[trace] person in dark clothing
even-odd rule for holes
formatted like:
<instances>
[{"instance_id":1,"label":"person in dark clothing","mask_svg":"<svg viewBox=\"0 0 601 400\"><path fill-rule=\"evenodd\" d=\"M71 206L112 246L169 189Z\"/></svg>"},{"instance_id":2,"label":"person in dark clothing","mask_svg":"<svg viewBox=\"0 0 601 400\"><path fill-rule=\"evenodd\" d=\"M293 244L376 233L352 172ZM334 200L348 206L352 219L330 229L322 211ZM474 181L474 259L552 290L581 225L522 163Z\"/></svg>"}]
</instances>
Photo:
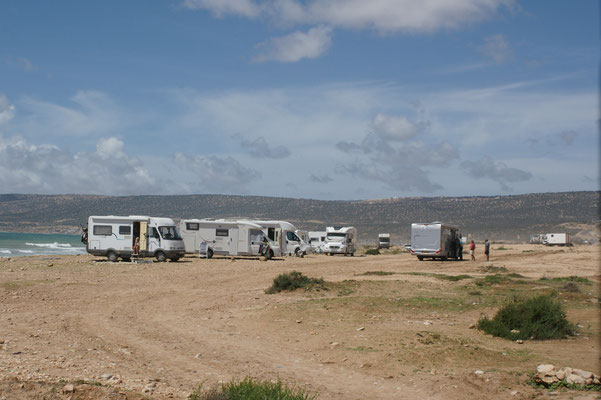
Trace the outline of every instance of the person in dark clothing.
<instances>
[{"instance_id":1,"label":"person in dark clothing","mask_svg":"<svg viewBox=\"0 0 601 400\"><path fill-rule=\"evenodd\" d=\"M490 247L490 243L487 238L484 244L484 253L486 257L486 260L489 261Z\"/></svg>"}]
</instances>

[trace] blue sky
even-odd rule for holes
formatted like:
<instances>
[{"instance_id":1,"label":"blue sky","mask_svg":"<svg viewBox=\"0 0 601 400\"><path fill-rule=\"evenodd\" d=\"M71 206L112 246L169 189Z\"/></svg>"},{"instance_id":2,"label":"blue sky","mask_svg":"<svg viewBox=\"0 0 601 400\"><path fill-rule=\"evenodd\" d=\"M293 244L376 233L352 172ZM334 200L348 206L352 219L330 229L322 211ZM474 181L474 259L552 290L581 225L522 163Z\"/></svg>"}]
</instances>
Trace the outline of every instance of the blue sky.
<instances>
[{"instance_id":1,"label":"blue sky","mask_svg":"<svg viewBox=\"0 0 601 400\"><path fill-rule=\"evenodd\" d=\"M33 2L4 0L0 6L0 156L0 193L177 194L218 193L349 200L415 196L471 196L599 189L598 140L599 3L595 1L443 0L185 0L171 1Z\"/></svg>"}]
</instances>

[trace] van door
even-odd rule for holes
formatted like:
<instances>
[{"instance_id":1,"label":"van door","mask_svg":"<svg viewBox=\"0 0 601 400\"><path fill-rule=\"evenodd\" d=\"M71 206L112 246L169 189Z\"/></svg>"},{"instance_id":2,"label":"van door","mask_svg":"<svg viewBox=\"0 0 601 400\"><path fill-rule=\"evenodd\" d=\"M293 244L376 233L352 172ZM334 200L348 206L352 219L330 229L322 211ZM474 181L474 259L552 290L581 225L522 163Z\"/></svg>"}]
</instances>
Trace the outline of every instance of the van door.
<instances>
[{"instance_id":1,"label":"van door","mask_svg":"<svg viewBox=\"0 0 601 400\"><path fill-rule=\"evenodd\" d=\"M140 235L140 251L145 251L147 250L148 242L148 227L147 222L141 222L139 223L140 227L139 229Z\"/></svg>"},{"instance_id":2,"label":"van door","mask_svg":"<svg viewBox=\"0 0 601 400\"><path fill-rule=\"evenodd\" d=\"M259 254L259 248L262 242L262 238L264 237L264 233L261 230L257 229L249 229L249 234L251 242L251 253L254 254Z\"/></svg>"},{"instance_id":3,"label":"van door","mask_svg":"<svg viewBox=\"0 0 601 400\"><path fill-rule=\"evenodd\" d=\"M230 244L229 245L229 254L232 255L237 255L238 253L238 235L239 233L238 228L230 228L229 231Z\"/></svg>"},{"instance_id":4,"label":"van door","mask_svg":"<svg viewBox=\"0 0 601 400\"><path fill-rule=\"evenodd\" d=\"M153 253L158 249L160 248L160 238L159 233L156 227L150 227L149 225L148 230L148 252Z\"/></svg>"}]
</instances>

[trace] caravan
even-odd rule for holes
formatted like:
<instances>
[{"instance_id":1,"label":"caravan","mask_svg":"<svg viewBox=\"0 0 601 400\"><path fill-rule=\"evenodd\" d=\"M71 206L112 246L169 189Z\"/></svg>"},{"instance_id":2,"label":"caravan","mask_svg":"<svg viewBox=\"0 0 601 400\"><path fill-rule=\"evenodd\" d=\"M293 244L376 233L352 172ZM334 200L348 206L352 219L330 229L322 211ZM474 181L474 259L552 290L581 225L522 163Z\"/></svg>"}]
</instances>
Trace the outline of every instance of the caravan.
<instances>
[{"instance_id":1,"label":"caravan","mask_svg":"<svg viewBox=\"0 0 601 400\"><path fill-rule=\"evenodd\" d=\"M120 257L125 261L129 261L132 256L147 257L155 257L159 261L164 261L168 258L175 262L185 255L184 243L173 220L169 218L162 218L143 216L90 216L88 220L87 237L81 237L86 244L87 252L97 256L107 256L110 261L116 261Z\"/></svg>"},{"instance_id":2,"label":"caravan","mask_svg":"<svg viewBox=\"0 0 601 400\"><path fill-rule=\"evenodd\" d=\"M185 245L186 253L194 253L203 254L210 258L215 254L219 255L242 256L258 256L261 245L267 238L262 226L248 221L199 219L188 219L180 221L179 226ZM278 245L272 241L268 241L270 246L269 252L265 255L268 258L281 255L281 251Z\"/></svg>"},{"instance_id":3,"label":"caravan","mask_svg":"<svg viewBox=\"0 0 601 400\"><path fill-rule=\"evenodd\" d=\"M389 233L380 233L378 236L378 247L379 249L390 248L390 243L391 245L390 238L391 240L390 235Z\"/></svg>"},{"instance_id":4,"label":"caravan","mask_svg":"<svg viewBox=\"0 0 601 400\"><path fill-rule=\"evenodd\" d=\"M244 222L257 224L263 227L269 239L277 244L283 255L289 255L302 256L308 254L312 249L297 233L298 231L294 225L286 221L270 220L245 220Z\"/></svg>"},{"instance_id":5,"label":"caravan","mask_svg":"<svg viewBox=\"0 0 601 400\"><path fill-rule=\"evenodd\" d=\"M323 252L332 256L335 254L341 254L354 256L356 249L357 230L353 227L326 227L326 239L323 248Z\"/></svg>"},{"instance_id":6,"label":"caravan","mask_svg":"<svg viewBox=\"0 0 601 400\"><path fill-rule=\"evenodd\" d=\"M323 253L323 245L325 244L326 236L326 232L324 231L312 231L308 232L308 242L312 248L313 252L316 253Z\"/></svg>"},{"instance_id":7,"label":"caravan","mask_svg":"<svg viewBox=\"0 0 601 400\"><path fill-rule=\"evenodd\" d=\"M571 239L570 233L548 233L543 236L542 243L547 246L573 246Z\"/></svg>"},{"instance_id":8,"label":"caravan","mask_svg":"<svg viewBox=\"0 0 601 400\"><path fill-rule=\"evenodd\" d=\"M454 257L457 261L461 256L459 252L460 248L461 236L457 227L450 226L439 222L431 223L411 223L411 254L415 255L421 261L425 258L439 258L443 260Z\"/></svg>"}]
</instances>

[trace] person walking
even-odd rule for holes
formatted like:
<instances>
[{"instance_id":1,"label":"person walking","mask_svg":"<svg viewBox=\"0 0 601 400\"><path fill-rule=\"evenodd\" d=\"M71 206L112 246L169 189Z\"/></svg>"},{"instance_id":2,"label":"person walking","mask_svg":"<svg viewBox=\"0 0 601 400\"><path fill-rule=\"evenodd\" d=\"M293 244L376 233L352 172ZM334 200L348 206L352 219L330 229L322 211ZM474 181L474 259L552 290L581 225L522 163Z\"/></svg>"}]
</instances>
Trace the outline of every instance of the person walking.
<instances>
[{"instance_id":1,"label":"person walking","mask_svg":"<svg viewBox=\"0 0 601 400\"><path fill-rule=\"evenodd\" d=\"M487 238L484 244L484 253L486 257L486 260L489 261L490 245L490 243Z\"/></svg>"},{"instance_id":2,"label":"person walking","mask_svg":"<svg viewBox=\"0 0 601 400\"><path fill-rule=\"evenodd\" d=\"M472 261L476 261L475 256L475 250L476 246L475 245L474 240L472 240L470 246L470 251L471 259Z\"/></svg>"}]
</instances>

